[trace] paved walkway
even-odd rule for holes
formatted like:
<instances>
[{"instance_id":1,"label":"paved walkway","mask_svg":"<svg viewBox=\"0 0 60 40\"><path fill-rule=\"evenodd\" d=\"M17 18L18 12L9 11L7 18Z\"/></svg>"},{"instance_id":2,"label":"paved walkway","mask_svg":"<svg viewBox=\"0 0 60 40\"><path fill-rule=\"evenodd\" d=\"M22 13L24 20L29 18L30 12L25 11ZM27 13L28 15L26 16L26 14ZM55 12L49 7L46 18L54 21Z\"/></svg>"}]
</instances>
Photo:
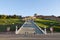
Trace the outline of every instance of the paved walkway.
<instances>
[{"instance_id":1,"label":"paved walkway","mask_svg":"<svg viewBox=\"0 0 60 40\"><path fill-rule=\"evenodd\" d=\"M43 30L34 23L33 21L29 20L25 22L22 26L23 27L19 27L21 28L17 31L16 30L16 34L31 34L29 33L36 34L45 34L44 30Z\"/></svg>"},{"instance_id":2,"label":"paved walkway","mask_svg":"<svg viewBox=\"0 0 60 40\"><path fill-rule=\"evenodd\" d=\"M28 34L30 35L20 35L22 34L17 35L13 33L0 33L0 40L60 40L60 33L55 33L51 34L49 33L46 35L42 34L38 35Z\"/></svg>"}]
</instances>

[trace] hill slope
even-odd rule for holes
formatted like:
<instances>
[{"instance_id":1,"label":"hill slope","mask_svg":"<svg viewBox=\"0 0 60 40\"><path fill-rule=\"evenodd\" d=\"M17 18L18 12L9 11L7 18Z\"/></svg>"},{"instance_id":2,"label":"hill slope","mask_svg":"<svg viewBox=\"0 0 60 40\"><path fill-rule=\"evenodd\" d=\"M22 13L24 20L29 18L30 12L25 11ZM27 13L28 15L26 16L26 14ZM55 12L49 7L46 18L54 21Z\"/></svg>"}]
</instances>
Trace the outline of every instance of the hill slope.
<instances>
[{"instance_id":1,"label":"hill slope","mask_svg":"<svg viewBox=\"0 0 60 40\"><path fill-rule=\"evenodd\" d=\"M55 28L54 29L54 31L60 31L60 22L53 20L47 20L43 19L37 18L36 17L35 22L38 26L42 28L46 27L48 29L51 27Z\"/></svg>"},{"instance_id":2,"label":"hill slope","mask_svg":"<svg viewBox=\"0 0 60 40\"><path fill-rule=\"evenodd\" d=\"M20 19L0 19L0 31L2 32L7 31L7 28L10 27L10 31L15 31L16 27L17 25L19 29L21 26L21 25L25 22Z\"/></svg>"}]
</instances>

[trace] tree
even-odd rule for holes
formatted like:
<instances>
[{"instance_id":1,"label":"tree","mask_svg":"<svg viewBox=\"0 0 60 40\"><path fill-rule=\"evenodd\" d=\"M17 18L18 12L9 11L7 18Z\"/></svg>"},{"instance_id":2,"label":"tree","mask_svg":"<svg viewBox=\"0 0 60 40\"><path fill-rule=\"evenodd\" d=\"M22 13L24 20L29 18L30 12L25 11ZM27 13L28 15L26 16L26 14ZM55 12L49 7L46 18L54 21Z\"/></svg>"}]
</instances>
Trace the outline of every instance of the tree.
<instances>
[{"instance_id":1,"label":"tree","mask_svg":"<svg viewBox=\"0 0 60 40\"><path fill-rule=\"evenodd\" d=\"M35 13L34 16L37 16L37 13Z\"/></svg>"},{"instance_id":2,"label":"tree","mask_svg":"<svg viewBox=\"0 0 60 40\"><path fill-rule=\"evenodd\" d=\"M10 19L11 18L22 19L22 16L21 15L17 16L19 15L0 15L0 18L3 19Z\"/></svg>"},{"instance_id":3,"label":"tree","mask_svg":"<svg viewBox=\"0 0 60 40\"><path fill-rule=\"evenodd\" d=\"M13 18L17 18L17 16L15 14L11 17Z\"/></svg>"},{"instance_id":4,"label":"tree","mask_svg":"<svg viewBox=\"0 0 60 40\"><path fill-rule=\"evenodd\" d=\"M60 18L60 16L57 17Z\"/></svg>"},{"instance_id":5,"label":"tree","mask_svg":"<svg viewBox=\"0 0 60 40\"><path fill-rule=\"evenodd\" d=\"M1 15L2 20L3 19L6 19L7 17L7 15Z\"/></svg>"}]
</instances>

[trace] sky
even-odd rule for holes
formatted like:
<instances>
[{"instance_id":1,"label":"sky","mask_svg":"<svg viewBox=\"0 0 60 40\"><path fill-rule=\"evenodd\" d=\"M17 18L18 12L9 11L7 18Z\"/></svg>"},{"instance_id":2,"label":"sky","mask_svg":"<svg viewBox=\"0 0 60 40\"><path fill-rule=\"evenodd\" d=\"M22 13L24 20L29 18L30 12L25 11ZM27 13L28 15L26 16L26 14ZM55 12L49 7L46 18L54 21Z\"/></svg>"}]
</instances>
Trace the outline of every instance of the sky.
<instances>
[{"instance_id":1,"label":"sky","mask_svg":"<svg viewBox=\"0 0 60 40\"><path fill-rule=\"evenodd\" d=\"M0 0L0 14L3 15L3 14L6 15L12 15L16 14L17 15L28 16L32 16L36 13L39 15L51 15L60 16L60 0Z\"/></svg>"}]
</instances>

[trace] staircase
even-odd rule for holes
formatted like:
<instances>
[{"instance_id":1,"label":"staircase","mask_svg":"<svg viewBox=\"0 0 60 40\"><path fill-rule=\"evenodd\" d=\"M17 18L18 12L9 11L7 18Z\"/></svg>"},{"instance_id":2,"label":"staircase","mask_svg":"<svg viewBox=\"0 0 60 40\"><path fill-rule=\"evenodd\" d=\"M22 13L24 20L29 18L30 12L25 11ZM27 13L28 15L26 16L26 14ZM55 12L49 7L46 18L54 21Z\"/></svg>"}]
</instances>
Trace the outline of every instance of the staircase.
<instances>
[{"instance_id":1,"label":"staircase","mask_svg":"<svg viewBox=\"0 0 60 40\"><path fill-rule=\"evenodd\" d=\"M22 25L20 29L16 31L16 34L46 34L41 28L36 25L33 21L29 20L27 21Z\"/></svg>"}]
</instances>

